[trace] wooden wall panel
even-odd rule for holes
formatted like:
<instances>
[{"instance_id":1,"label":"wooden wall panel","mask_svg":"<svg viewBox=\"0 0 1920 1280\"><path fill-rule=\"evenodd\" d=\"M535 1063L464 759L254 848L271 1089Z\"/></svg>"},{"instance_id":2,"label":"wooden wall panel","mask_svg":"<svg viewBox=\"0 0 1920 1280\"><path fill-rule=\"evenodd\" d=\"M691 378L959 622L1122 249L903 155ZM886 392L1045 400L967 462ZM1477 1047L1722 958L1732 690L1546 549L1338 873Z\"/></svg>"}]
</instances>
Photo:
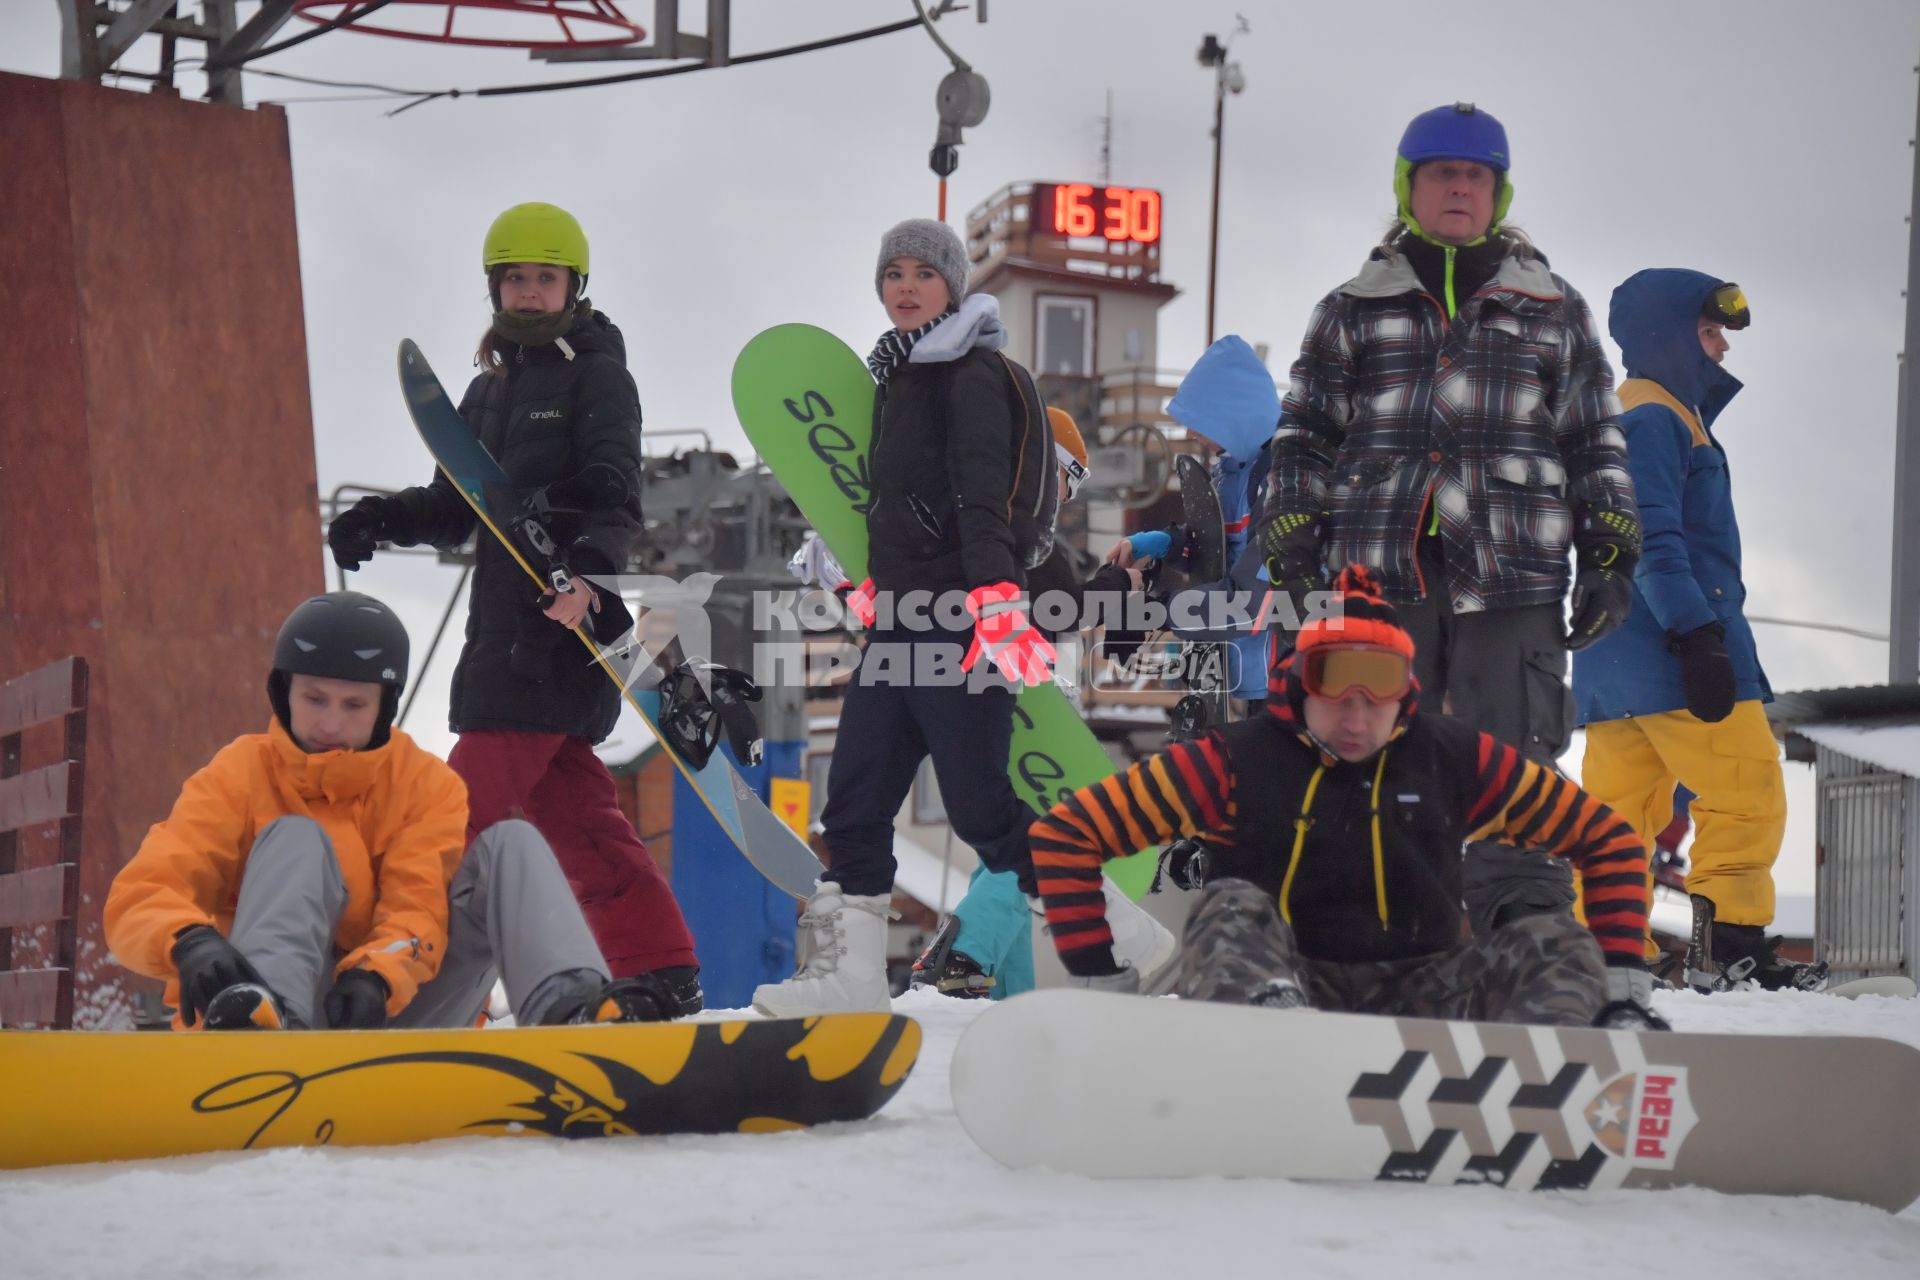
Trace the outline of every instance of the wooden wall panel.
<instances>
[{"instance_id":1,"label":"wooden wall panel","mask_svg":"<svg viewBox=\"0 0 1920 1280\"><path fill-rule=\"evenodd\" d=\"M235 108L82 84L0 74L0 228L0 270L30 286L12 299L35 323L13 326L0 393L0 671L10 675L73 652L94 662L81 932L82 983L102 957L97 920L111 879L152 823L165 816L183 780L232 737L266 725L264 677L278 623L297 601L324 589L288 129L282 111Z\"/></svg>"}]
</instances>

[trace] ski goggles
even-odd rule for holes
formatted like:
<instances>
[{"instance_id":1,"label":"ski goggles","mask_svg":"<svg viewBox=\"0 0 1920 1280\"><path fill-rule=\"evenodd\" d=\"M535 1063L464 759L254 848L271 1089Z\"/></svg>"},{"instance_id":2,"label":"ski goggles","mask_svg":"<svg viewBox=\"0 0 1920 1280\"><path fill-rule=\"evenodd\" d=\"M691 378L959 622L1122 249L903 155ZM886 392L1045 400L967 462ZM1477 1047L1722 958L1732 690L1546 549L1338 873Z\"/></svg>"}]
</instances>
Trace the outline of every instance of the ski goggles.
<instances>
[{"instance_id":1,"label":"ski goggles","mask_svg":"<svg viewBox=\"0 0 1920 1280\"><path fill-rule=\"evenodd\" d=\"M1733 330L1740 330L1748 327L1751 321L1750 308L1744 291L1737 284L1727 283L1718 286L1711 292L1703 305L1702 312L1703 318Z\"/></svg>"},{"instance_id":2,"label":"ski goggles","mask_svg":"<svg viewBox=\"0 0 1920 1280\"><path fill-rule=\"evenodd\" d=\"M1056 441L1055 446L1056 459L1064 474L1065 480L1065 490L1061 502L1071 501L1090 475L1090 468L1088 464L1079 460L1063 445Z\"/></svg>"},{"instance_id":3,"label":"ski goggles","mask_svg":"<svg viewBox=\"0 0 1920 1280\"><path fill-rule=\"evenodd\" d=\"M1375 705L1399 702L1410 689L1412 676L1410 660L1399 652L1383 648L1348 646L1317 646L1303 652L1302 681L1307 693L1338 702L1356 691Z\"/></svg>"}]
</instances>

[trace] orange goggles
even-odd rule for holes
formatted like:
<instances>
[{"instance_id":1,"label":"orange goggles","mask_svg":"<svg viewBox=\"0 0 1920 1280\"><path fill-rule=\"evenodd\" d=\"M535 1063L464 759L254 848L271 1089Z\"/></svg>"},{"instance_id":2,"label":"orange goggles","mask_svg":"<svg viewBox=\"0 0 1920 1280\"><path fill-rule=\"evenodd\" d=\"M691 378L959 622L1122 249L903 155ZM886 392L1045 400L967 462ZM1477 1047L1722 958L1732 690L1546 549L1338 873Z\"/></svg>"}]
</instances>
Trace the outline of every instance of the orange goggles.
<instances>
[{"instance_id":1,"label":"orange goggles","mask_svg":"<svg viewBox=\"0 0 1920 1280\"><path fill-rule=\"evenodd\" d=\"M1303 656L1302 681L1309 694L1337 701L1357 692L1374 704L1398 703L1407 693L1411 684L1411 663L1405 656L1393 650L1370 647L1327 647L1308 649Z\"/></svg>"}]
</instances>

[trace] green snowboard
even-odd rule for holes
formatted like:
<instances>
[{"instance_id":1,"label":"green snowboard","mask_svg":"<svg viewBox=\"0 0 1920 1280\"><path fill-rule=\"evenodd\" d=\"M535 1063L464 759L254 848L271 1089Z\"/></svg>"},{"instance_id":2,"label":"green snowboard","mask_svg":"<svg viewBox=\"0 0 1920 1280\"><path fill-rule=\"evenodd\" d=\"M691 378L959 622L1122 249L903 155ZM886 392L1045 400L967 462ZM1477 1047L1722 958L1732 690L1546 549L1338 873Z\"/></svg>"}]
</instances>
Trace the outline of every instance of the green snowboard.
<instances>
[{"instance_id":1,"label":"green snowboard","mask_svg":"<svg viewBox=\"0 0 1920 1280\"><path fill-rule=\"evenodd\" d=\"M766 330L749 342L735 362L732 383L734 409L749 439L854 582L868 577L866 511L871 494L868 463L875 385L861 357L832 334L811 325L789 324ZM1115 764L1059 687L1050 684L1022 689L1018 697L1009 774L1019 795L1038 812L1044 812L1071 792L1115 773ZM1135 900L1148 890L1156 864L1152 849L1108 864L1106 873Z\"/></svg>"}]
</instances>

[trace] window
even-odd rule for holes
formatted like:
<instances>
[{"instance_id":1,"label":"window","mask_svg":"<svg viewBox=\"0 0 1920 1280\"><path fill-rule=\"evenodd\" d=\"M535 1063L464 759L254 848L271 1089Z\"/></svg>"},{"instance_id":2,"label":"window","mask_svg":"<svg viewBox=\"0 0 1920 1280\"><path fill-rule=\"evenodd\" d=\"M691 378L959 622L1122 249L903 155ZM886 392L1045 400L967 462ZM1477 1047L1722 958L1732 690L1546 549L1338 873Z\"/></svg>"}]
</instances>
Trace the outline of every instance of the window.
<instances>
[{"instance_id":1,"label":"window","mask_svg":"<svg viewBox=\"0 0 1920 1280\"><path fill-rule=\"evenodd\" d=\"M1043 374L1088 377L1094 374L1093 347L1094 299L1081 297L1042 296L1037 299L1038 332L1036 372Z\"/></svg>"}]
</instances>

